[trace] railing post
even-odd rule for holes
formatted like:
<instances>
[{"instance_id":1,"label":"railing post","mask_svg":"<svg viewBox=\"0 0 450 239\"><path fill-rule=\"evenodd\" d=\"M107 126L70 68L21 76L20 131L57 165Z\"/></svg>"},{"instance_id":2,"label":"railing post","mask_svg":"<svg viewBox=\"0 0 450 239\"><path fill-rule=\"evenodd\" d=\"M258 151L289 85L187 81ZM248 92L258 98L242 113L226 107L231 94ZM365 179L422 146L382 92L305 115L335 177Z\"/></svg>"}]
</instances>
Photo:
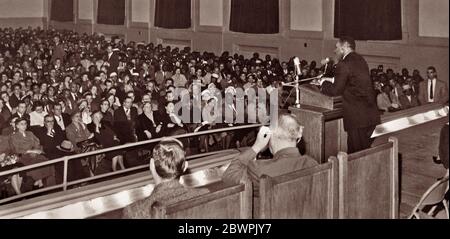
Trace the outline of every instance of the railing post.
<instances>
[{"instance_id":1,"label":"railing post","mask_svg":"<svg viewBox=\"0 0 450 239\"><path fill-rule=\"evenodd\" d=\"M66 191L67 189L67 180L68 164L68 157L66 157L68 156L64 157L64 164L63 179L63 191Z\"/></svg>"}]
</instances>

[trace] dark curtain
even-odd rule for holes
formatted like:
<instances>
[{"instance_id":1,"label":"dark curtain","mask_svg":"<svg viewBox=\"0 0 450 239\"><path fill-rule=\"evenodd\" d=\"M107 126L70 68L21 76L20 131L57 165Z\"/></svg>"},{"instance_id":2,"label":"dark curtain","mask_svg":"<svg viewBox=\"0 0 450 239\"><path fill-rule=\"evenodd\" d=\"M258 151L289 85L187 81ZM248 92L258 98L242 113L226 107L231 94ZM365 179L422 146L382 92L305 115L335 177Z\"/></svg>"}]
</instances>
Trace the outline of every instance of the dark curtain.
<instances>
[{"instance_id":1,"label":"dark curtain","mask_svg":"<svg viewBox=\"0 0 450 239\"><path fill-rule=\"evenodd\" d=\"M156 0L155 7L155 26L158 27L172 29L185 29L191 27L191 0Z\"/></svg>"},{"instance_id":2,"label":"dark curtain","mask_svg":"<svg viewBox=\"0 0 450 239\"><path fill-rule=\"evenodd\" d=\"M125 23L125 0L98 0L97 21L97 23L101 24L116 25L124 25Z\"/></svg>"},{"instance_id":3,"label":"dark curtain","mask_svg":"<svg viewBox=\"0 0 450 239\"><path fill-rule=\"evenodd\" d=\"M51 3L51 20L63 22L69 22L73 21L74 17L74 5L73 0L53 0Z\"/></svg>"},{"instance_id":4,"label":"dark curtain","mask_svg":"<svg viewBox=\"0 0 450 239\"><path fill-rule=\"evenodd\" d=\"M231 3L230 30L236 32L250 33L261 34L273 34L279 32L279 0L232 0Z\"/></svg>"},{"instance_id":5,"label":"dark curtain","mask_svg":"<svg viewBox=\"0 0 450 239\"><path fill-rule=\"evenodd\" d=\"M341 36L350 36L357 40L398 40L402 39L401 18L401 0L335 0L335 17L334 36L338 38Z\"/></svg>"}]
</instances>

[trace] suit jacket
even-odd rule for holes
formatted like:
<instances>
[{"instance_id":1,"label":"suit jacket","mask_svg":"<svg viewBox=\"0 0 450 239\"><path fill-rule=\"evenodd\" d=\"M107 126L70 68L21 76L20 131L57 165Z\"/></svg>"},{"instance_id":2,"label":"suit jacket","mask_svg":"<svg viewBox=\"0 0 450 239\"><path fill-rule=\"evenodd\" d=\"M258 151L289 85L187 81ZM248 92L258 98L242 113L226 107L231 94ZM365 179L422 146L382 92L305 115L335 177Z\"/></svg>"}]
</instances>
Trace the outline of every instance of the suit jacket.
<instances>
[{"instance_id":1,"label":"suit jacket","mask_svg":"<svg viewBox=\"0 0 450 239\"><path fill-rule=\"evenodd\" d=\"M2 114L0 114L0 131L8 125L7 121L5 120Z\"/></svg>"},{"instance_id":2,"label":"suit jacket","mask_svg":"<svg viewBox=\"0 0 450 239\"><path fill-rule=\"evenodd\" d=\"M420 104L416 96L415 95L411 95L411 101L408 99L406 95L401 95L400 97L399 95L399 100L401 107L401 109L407 109L419 106Z\"/></svg>"},{"instance_id":3,"label":"suit jacket","mask_svg":"<svg viewBox=\"0 0 450 239\"><path fill-rule=\"evenodd\" d=\"M54 127L54 130L53 137L47 134L48 130L44 125L44 127L40 127L37 131L37 136L48 159L53 159L57 158L59 154L59 150L56 147L60 145L66 138L66 136L64 132L59 128Z\"/></svg>"},{"instance_id":4,"label":"suit jacket","mask_svg":"<svg viewBox=\"0 0 450 239\"><path fill-rule=\"evenodd\" d=\"M139 141L149 140L144 132L145 130L149 131L152 135L152 138L157 138L161 137L162 130L158 133L156 133L156 128L161 122L158 117L157 113L153 113L153 122L143 113L137 117L136 128L136 134L138 138Z\"/></svg>"},{"instance_id":5,"label":"suit jacket","mask_svg":"<svg viewBox=\"0 0 450 239\"><path fill-rule=\"evenodd\" d=\"M24 114L23 114L21 118L25 118L27 121L28 125L30 125L30 115L26 113ZM17 112L11 116L10 119L11 119L15 117L16 117L20 118L18 113Z\"/></svg>"},{"instance_id":6,"label":"suit jacket","mask_svg":"<svg viewBox=\"0 0 450 239\"><path fill-rule=\"evenodd\" d=\"M155 80L158 86L158 87L162 87L163 86L165 82L165 78L163 72L161 71L157 71L155 74Z\"/></svg>"},{"instance_id":7,"label":"suit jacket","mask_svg":"<svg viewBox=\"0 0 450 239\"><path fill-rule=\"evenodd\" d=\"M155 203L170 204L189 199L196 197L209 192L209 189L194 189L185 187L176 180L170 180L172 181L163 182L155 186L150 196L142 200L137 201L131 204L123 209L123 218L128 219L147 219L154 218L155 214L152 208Z\"/></svg>"},{"instance_id":8,"label":"suit jacket","mask_svg":"<svg viewBox=\"0 0 450 239\"><path fill-rule=\"evenodd\" d=\"M10 96L10 100L9 101L12 108L13 108L17 107L20 100L20 98L19 98L14 94L13 94Z\"/></svg>"},{"instance_id":9,"label":"suit jacket","mask_svg":"<svg viewBox=\"0 0 450 239\"><path fill-rule=\"evenodd\" d=\"M52 63L57 59L59 58L63 64L65 60L66 53L62 44L60 44L54 47L52 56L51 61Z\"/></svg>"},{"instance_id":10,"label":"suit jacket","mask_svg":"<svg viewBox=\"0 0 450 239\"><path fill-rule=\"evenodd\" d=\"M273 159L265 160L252 160L256 158L257 154L252 148L249 148L244 151L234 160L231 163L224 173L223 176L223 181L235 184L239 183L242 178L247 178L251 179L253 186L254 216L257 217L259 210L259 178L264 175L273 177L296 171L298 170L315 166L317 163L314 159L309 156L302 156L296 146L291 148L286 148L279 151L273 156Z\"/></svg>"},{"instance_id":11,"label":"suit jacket","mask_svg":"<svg viewBox=\"0 0 450 239\"><path fill-rule=\"evenodd\" d=\"M55 128L57 128L64 132L65 132L66 128L72 123L71 117L70 115L66 113L62 113L62 120L64 125L64 129L63 131L60 125L59 125L55 116L53 117L55 122L54 123Z\"/></svg>"},{"instance_id":12,"label":"suit jacket","mask_svg":"<svg viewBox=\"0 0 450 239\"><path fill-rule=\"evenodd\" d=\"M438 79L436 79L436 84L434 94L434 102L442 103L443 104L448 102L449 98L449 94L448 87L446 83ZM418 97L419 101L422 105L424 104L428 104L429 91L428 88L428 80L425 80L420 83L419 88L419 93Z\"/></svg>"},{"instance_id":13,"label":"suit jacket","mask_svg":"<svg viewBox=\"0 0 450 239\"><path fill-rule=\"evenodd\" d=\"M134 142L135 140L134 136L135 130L135 124L137 116L137 110L135 107L131 107L130 112L130 119L129 121L127 117L123 106L114 111L114 128L117 135L121 143L125 143Z\"/></svg>"},{"instance_id":14,"label":"suit jacket","mask_svg":"<svg viewBox=\"0 0 450 239\"><path fill-rule=\"evenodd\" d=\"M79 150L77 143L84 141L88 139L91 134L86 125L83 129L82 127L78 128L75 125L73 121L66 129L66 136L69 141L71 141L74 146L75 151L76 150Z\"/></svg>"},{"instance_id":15,"label":"suit jacket","mask_svg":"<svg viewBox=\"0 0 450 239\"><path fill-rule=\"evenodd\" d=\"M6 105L4 105L4 107L2 109L0 113L3 117L3 118L6 122L6 125L9 125L9 122L11 118L12 114L12 113Z\"/></svg>"},{"instance_id":16,"label":"suit jacket","mask_svg":"<svg viewBox=\"0 0 450 239\"><path fill-rule=\"evenodd\" d=\"M108 58L108 54L107 57L106 55L107 61L110 65L108 71L109 69L109 73L113 72L117 72L117 69L119 65L120 61L118 54L117 54L113 52L111 56L111 57Z\"/></svg>"},{"instance_id":17,"label":"suit jacket","mask_svg":"<svg viewBox=\"0 0 450 239\"><path fill-rule=\"evenodd\" d=\"M344 128L347 132L350 129L364 128L377 125L381 122L376 100L376 94L370 78L368 65L362 56L354 52L352 52L337 64L335 72L335 83L325 82L322 86L322 92L327 95L332 96L343 96L343 114Z\"/></svg>"}]
</instances>

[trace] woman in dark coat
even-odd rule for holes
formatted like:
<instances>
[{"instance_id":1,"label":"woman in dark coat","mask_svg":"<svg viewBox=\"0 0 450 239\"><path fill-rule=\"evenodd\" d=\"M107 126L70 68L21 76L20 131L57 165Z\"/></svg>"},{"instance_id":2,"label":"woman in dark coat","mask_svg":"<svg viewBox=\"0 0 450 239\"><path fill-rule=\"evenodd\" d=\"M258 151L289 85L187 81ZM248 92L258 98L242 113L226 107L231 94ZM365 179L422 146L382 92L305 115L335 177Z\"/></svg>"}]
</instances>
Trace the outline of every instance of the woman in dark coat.
<instances>
[{"instance_id":1,"label":"woman in dark coat","mask_svg":"<svg viewBox=\"0 0 450 239\"><path fill-rule=\"evenodd\" d=\"M161 132L162 128L162 123L158 118L160 117L156 113L152 111L152 106L150 102L145 102L143 105L143 112L142 114L138 116L137 120L136 129L136 133L139 141L141 141L158 138L162 136Z\"/></svg>"},{"instance_id":2,"label":"woman in dark coat","mask_svg":"<svg viewBox=\"0 0 450 239\"><path fill-rule=\"evenodd\" d=\"M90 128L92 129L94 134L94 138L97 142L100 145L104 148L115 147L113 146L121 145L116 135L112 129L108 126L102 122L103 116L102 112L98 111L93 116L93 121ZM106 158L112 160L112 167L113 171L117 171L117 163L122 169L126 169L123 162L123 158L122 151L113 151L106 154Z\"/></svg>"},{"instance_id":3,"label":"woman in dark coat","mask_svg":"<svg viewBox=\"0 0 450 239\"><path fill-rule=\"evenodd\" d=\"M100 110L103 115L102 123L103 123L108 126L111 127L113 126L114 119L113 115L114 111L111 108L109 101L106 99L105 99L101 101L100 106Z\"/></svg>"}]
</instances>

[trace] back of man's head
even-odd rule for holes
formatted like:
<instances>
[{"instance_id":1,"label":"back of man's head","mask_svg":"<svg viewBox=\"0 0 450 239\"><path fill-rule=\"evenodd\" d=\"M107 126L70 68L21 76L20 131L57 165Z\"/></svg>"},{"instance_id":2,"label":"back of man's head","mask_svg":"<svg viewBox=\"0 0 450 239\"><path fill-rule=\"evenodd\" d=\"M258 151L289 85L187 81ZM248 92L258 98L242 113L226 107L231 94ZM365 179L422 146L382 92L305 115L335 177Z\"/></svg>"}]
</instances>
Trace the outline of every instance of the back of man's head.
<instances>
[{"instance_id":1,"label":"back of man's head","mask_svg":"<svg viewBox=\"0 0 450 239\"><path fill-rule=\"evenodd\" d=\"M164 180L177 179L182 175L186 168L185 156L185 152L183 149L183 144L179 140L172 138L168 138L162 140L153 150L153 155L154 169L160 178Z\"/></svg>"},{"instance_id":2,"label":"back of man's head","mask_svg":"<svg viewBox=\"0 0 450 239\"><path fill-rule=\"evenodd\" d=\"M356 44L355 40L352 37L344 36L340 38L339 41L342 44L348 44L348 45L354 52L356 49Z\"/></svg>"},{"instance_id":3,"label":"back of man's head","mask_svg":"<svg viewBox=\"0 0 450 239\"><path fill-rule=\"evenodd\" d=\"M295 143L302 137L303 126L300 123L296 117L290 114L283 114L279 116L278 121L276 125L275 131L275 135L274 136L278 139L287 141Z\"/></svg>"}]
</instances>

